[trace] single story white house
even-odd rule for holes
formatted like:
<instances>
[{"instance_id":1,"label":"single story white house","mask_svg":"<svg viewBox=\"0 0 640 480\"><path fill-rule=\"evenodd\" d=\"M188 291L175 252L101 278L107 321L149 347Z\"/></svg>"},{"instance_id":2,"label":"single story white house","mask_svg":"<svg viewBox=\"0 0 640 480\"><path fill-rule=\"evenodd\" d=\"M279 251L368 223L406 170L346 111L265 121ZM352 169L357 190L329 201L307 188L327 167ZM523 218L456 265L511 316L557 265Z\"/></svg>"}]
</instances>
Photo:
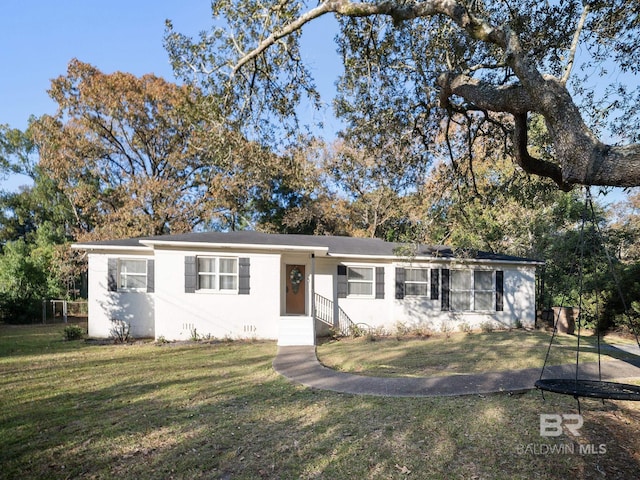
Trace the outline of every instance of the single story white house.
<instances>
[{"instance_id":1,"label":"single story white house","mask_svg":"<svg viewBox=\"0 0 640 480\"><path fill-rule=\"evenodd\" d=\"M277 339L279 345L314 345L318 335L329 333L330 327L347 334L357 323L394 332L399 322L409 328L428 328L433 331L478 328L486 322L505 327L535 325L535 274L539 261L510 256L479 252L458 255L449 247L409 246L376 239L278 234L241 231L194 233L75 244L74 248L88 251L89 303L89 337L109 337L116 322L127 322L132 336L184 340L194 337L193 333L220 338Z\"/></svg>"}]
</instances>

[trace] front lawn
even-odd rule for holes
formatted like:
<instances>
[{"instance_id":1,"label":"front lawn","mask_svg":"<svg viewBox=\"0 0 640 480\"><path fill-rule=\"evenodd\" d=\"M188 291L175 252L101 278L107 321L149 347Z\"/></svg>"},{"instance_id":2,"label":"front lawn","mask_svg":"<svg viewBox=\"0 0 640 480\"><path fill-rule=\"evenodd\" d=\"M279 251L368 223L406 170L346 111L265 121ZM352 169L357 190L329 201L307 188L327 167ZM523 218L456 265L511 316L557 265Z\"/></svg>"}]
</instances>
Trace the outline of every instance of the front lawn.
<instances>
[{"instance_id":1,"label":"front lawn","mask_svg":"<svg viewBox=\"0 0 640 480\"><path fill-rule=\"evenodd\" d=\"M466 333L439 334L429 337L410 337L404 338L367 336L355 338L346 338L321 344L317 350L319 359L326 366L343 371L374 376L437 376L498 371L529 368L542 368L551 338L551 333L539 331L513 330L466 334ZM546 365L576 363L577 336L556 335ZM629 358L630 354L609 347L622 344L636 347L640 356L640 348L630 339L610 335L601 340L601 355L603 360L611 358ZM589 333L581 335L580 362L597 361L597 337Z\"/></svg>"},{"instance_id":2,"label":"front lawn","mask_svg":"<svg viewBox=\"0 0 640 480\"><path fill-rule=\"evenodd\" d=\"M277 348L274 342L244 342L177 344L96 345L80 341L64 342L60 325L36 327L0 326L0 478L31 478L220 479L348 479L527 479L604 478L635 478L640 467L640 406L629 402L582 401L583 425L580 436L541 437L540 413L577 413L574 399L548 393L544 403L539 393L422 399L357 396L313 390L292 384L276 374L270 366ZM597 454L585 446L581 452L577 444L598 446ZM569 453L567 445L575 445L574 453Z\"/></svg>"}]
</instances>

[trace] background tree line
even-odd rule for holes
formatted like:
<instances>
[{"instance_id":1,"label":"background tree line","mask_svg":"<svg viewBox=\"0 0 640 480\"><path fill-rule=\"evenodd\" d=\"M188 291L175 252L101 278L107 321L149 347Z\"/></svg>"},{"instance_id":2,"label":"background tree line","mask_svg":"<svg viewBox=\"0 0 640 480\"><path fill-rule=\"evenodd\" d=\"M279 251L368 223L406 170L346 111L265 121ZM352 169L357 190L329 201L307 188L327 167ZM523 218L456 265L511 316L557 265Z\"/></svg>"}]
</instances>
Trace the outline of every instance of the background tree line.
<instances>
[{"instance_id":1,"label":"background tree line","mask_svg":"<svg viewBox=\"0 0 640 480\"><path fill-rule=\"evenodd\" d=\"M66 298L77 294L84 265L82 254L69 249L70 242L121 238L205 230L253 229L271 232L376 237L391 241L444 244L547 260L544 305L577 302L577 281L573 264L585 203L580 191L562 192L551 181L526 174L509 158L495 158L494 144L479 141L472 152L465 151L463 139L452 138L423 155L415 155L421 147L410 141L384 142L346 130L330 145L312 137L299 137L297 146L277 152L241 135L212 107L212 99L191 86L179 86L150 75L138 78L126 73L103 74L95 67L73 60L66 75L53 80L50 93L60 107L56 114L33 118L26 133L2 126L2 163L5 173L18 172L30 176L34 184L16 192L4 192L1 197L0 305L5 319L25 320L39 317L41 298ZM612 253L617 273L638 299L639 252L637 248L640 194L607 211L596 204L598 235L605 239L603 247L590 225L587 242L600 266L586 276L589 306L598 298L617 314L622 308L605 265L605 247ZM458 150L455 163L444 161L452 153L444 151L446 144Z\"/></svg>"},{"instance_id":2,"label":"background tree line","mask_svg":"<svg viewBox=\"0 0 640 480\"><path fill-rule=\"evenodd\" d=\"M638 194L615 208L594 207L595 222L585 224L584 194L570 186L579 183L629 185L637 177L635 169L619 181L621 154L635 168L636 144L626 149L602 144L596 137L605 131L630 144L638 139L623 124L637 122L636 99L627 85L608 86L609 104L592 95L583 87L588 78L572 74L578 38L591 53L584 66L592 69L609 54L623 72L637 72L633 35L638 25L622 14L629 1L548 4L519 0L508 9L503 2L449 2L455 9L427 0L418 7L391 2L368 7L345 0L322 3L303 16L307 4L226 0L212 3L213 14L222 21L194 40L177 33L168 21L165 42L179 85L151 75L105 74L93 66L72 59L66 73L53 81L49 93L58 106L56 114L33 118L25 133L4 126L0 132L0 156L5 172L24 172L34 183L19 192L5 192L1 199L0 305L6 318L17 318L35 298L69 296L84 262L67 248L70 242L209 230L255 229L271 232L368 236L394 241L433 243L545 259L545 293L540 305L576 302L581 277L591 312L604 312L610 323L619 322L623 305L638 299ZM334 142L321 141L301 125L295 111L304 97L316 105L320 100L298 46L301 25L329 12L339 15L337 47L346 67L338 80L334 110L345 126ZM599 178L580 176L593 171L577 153L588 152L608 166ZM587 257L593 268L578 271L575 252ZM621 280L630 299L621 302L616 292Z\"/></svg>"}]
</instances>

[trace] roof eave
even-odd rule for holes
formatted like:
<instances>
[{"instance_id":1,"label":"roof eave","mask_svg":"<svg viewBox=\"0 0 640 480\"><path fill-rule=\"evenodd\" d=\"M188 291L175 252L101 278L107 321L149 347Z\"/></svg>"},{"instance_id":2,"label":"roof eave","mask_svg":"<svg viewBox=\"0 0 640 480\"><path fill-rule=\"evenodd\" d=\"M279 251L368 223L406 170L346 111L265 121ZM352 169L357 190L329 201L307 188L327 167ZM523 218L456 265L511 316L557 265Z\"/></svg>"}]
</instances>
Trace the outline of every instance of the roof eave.
<instances>
[{"instance_id":1,"label":"roof eave","mask_svg":"<svg viewBox=\"0 0 640 480\"><path fill-rule=\"evenodd\" d=\"M452 263L452 262L482 264L511 264L534 265L545 265L544 261L524 259L480 259L453 257L419 256L408 257L400 255L374 255L358 254L336 253L329 253L328 256L334 258L365 260L383 260L410 263L414 261L427 262Z\"/></svg>"},{"instance_id":2,"label":"roof eave","mask_svg":"<svg viewBox=\"0 0 640 480\"><path fill-rule=\"evenodd\" d=\"M71 248L76 250L97 251L112 251L123 252L127 251L138 252L152 252L152 248L145 246L128 246L124 245L94 244L83 244L72 244Z\"/></svg>"},{"instance_id":3,"label":"roof eave","mask_svg":"<svg viewBox=\"0 0 640 480\"><path fill-rule=\"evenodd\" d=\"M312 246L279 245L259 244L222 243L179 241L153 240L141 240L140 243L150 248L163 247L168 247L188 249L238 250L254 250L274 252L289 252L312 253L320 255L328 255L328 247Z\"/></svg>"},{"instance_id":4,"label":"roof eave","mask_svg":"<svg viewBox=\"0 0 640 480\"><path fill-rule=\"evenodd\" d=\"M429 256L422 255L410 256L380 254L355 254L335 252L329 252L329 247L317 246L308 246L273 244L235 243L207 242L177 241L150 239L139 239L139 245L125 245L82 243L71 244L72 249L99 252L113 252L150 253L156 248L178 248L192 250L234 250L257 251L276 253L307 253L339 259L365 260L372 261L411 262L416 261L423 262L489 264L534 265L540 266L545 264L544 261L525 259L480 259L459 257Z\"/></svg>"}]
</instances>

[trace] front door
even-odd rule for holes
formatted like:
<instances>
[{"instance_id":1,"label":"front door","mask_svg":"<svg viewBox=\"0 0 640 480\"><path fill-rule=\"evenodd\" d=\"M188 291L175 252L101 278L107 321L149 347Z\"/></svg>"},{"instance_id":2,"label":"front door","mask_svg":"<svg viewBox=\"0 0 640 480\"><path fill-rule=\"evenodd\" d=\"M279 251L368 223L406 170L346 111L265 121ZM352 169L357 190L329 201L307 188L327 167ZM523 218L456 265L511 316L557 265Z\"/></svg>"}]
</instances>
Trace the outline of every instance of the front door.
<instances>
[{"instance_id":1,"label":"front door","mask_svg":"<svg viewBox=\"0 0 640 480\"><path fill-rule=\"evenodd\" d=\"M305 265L286 265L286 291L285 306L286 314L293 315L303 315L307 312L305 308L306 290Z\"/></svg>"}]
</instances>

